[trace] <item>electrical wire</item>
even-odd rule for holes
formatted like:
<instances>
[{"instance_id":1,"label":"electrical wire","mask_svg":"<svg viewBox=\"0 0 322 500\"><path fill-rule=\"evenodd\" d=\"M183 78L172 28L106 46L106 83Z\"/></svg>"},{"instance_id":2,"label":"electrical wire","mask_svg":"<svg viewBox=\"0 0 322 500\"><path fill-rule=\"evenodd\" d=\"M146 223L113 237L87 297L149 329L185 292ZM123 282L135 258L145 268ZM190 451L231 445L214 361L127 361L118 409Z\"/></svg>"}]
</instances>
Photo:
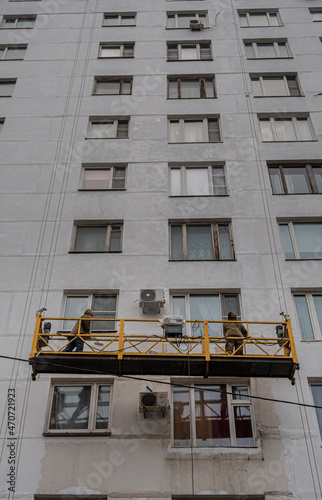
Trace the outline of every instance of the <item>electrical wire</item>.
<instances>
[{"instance_id":1,"label":"electrical wire","mask_svg":"<svg viewBox=\"0 0 322 500\"><path fill-rule=\"evenodd\" d=\"M118 375L114 373L105 372L98 370L89 369L83 368L78 368L51 362L43 362L36 358L39 365L52 366L61 368L65 368L69 370L74 369L80 372L84 372L92 374L106 375L115 377L126 378L135 380L161 384L175 387L190 388L198 390L202 389L205 386L191 385L184 384L164 381L129 375ZM318 409L322 409L322 406L315 405L304 403L298 403L293 401L289 401L280 399L268 398L263 396L247 395L251 399L255 399L274 402L277 403L289 404L302 407L313 408ZM0 358L29 363L29 364L33 364L31 359L18 358L12 356L0 355ZM225 391L214 389L210 389L206 388L211 392L222 393L233 395L233 391Z\"/></svg>"}]
</instances>

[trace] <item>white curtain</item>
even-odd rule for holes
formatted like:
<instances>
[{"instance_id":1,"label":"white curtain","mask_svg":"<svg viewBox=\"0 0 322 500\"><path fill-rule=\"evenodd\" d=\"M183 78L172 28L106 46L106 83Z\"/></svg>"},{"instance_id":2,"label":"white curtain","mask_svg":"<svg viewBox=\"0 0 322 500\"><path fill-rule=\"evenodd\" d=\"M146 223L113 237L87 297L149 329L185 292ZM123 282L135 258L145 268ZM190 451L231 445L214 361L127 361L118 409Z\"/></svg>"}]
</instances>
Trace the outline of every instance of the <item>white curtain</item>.
<instances>
[{"instance_id":1,"label":"white curtain","mask_svg":"<svg viewBox=\"0 0 322 500\"><path fill-rule=\"evenodd\" d=\"M102 47L101 50L100 56L103 57L120 57L121 55L121 47L119 46L117 47Z\"/></svg>"},{"instance_id":2,"label":"white curtain","mask_svg":"<svg viewBox=\"0 0 322 500\"><path fill-rule=\"evenodd\" d=\"M299 193L303 194L310 193L311 191L306 172L305 168L285 168L284 171L286 183L287 185L288 193Z\"/></svg>"},{"instance_id":3,"label":"white curtain","mask_svg":"<svg viewBox=\"0 0 322 500\"><path fill-rule=\"evenodd\" d=\"M186 168L186 175L187 195L209 195L208 168Z\"/></svg>"},{"instance_id":4,"label":"white curtain","mask_svg":"<svg viewBox=\"0 0 322 500\"><path fill-rule=\"evenodd\" d=\"M269 171L272 187L273 193L276 194L284 194L284 190L281 177L280 172L278 168L270 168Z\"/></svg>"},{"instance_id":5,"label":"white curtain","mask_svg":"<svg viewBox=\"0 0 322 500\"><path fill-rule=\"evenodd\" d=\"M260 122L260 127L261 131L262 139L264 142L273 141L273 136L269 119L261 119Z\"/></svg>"},{"instance_id":6,"label":"white curtain","mask_svg":"<svg viewBox=\"0 0 322 500\"><path fill-rule=\"evenodd\" d=\"M181 50L181 59L184 60L192 60L197 59L197 50L196 46L192 47L182 47Z\"/></svg>"},{"instance_id":7,"label":"white curtain","mask_svg":"<svg viewBox=\"0 0 322 500\"><path fill-rule=\"evenodd\" d=\"M274 48L273 43L258 43L257 46L259 58L275 58L276 56L276 54Z\"/></svg>"},{"instance_id":8,"label":"white curtain","mask_svg":"<svg viewBox=\"0 0 322 500\"><path fill-rule=\"evenodd\" d=\"M297 120L297 125L299 130L300 136L300 140L304 141L313 139L312 138L312 137L310 129L309 124L306 118L303 119L299 118Z\"/></svg>"},{"instance_id":9,"label":"white curtain","mask_svg":"<svg viewBox=\"0 0 322 500\"><path fill-rule=\"evenodd\" d=\"M111 138L115 137L115 124L112 120L111 122L93 122L91 125L91 129L90 138Z\"/></svg>"},{"instance_id":10,"label":"white curtain","mask_svg":"<svg viewBox=\"0 0 322 500\"><path fill-rule=\"evenodd\" d=\"M263 79L265 91L266 96L286 96L288 95L287 91L283 77L268 77L270 78L265 78Z\"/></svg>"},{"instance_id":11,"label":"white curtain","mask_svg":"<svg viewBox=\"0 0 322 500\"><path fill-rule=\"evenodd\" d=\"M107 229L106 226L81 226L77 228L75 244L75 251L85 252L94 251L106 251L106 233Z\"/></svg>"},{"instance_id":12,"label":"white curtain","mask_svg":"<svg viewBox=\"0 0 322 500\"><path fill-rule=\"evenodd\" d=\"M179 143L180 141L180 132L179 121L170 121L169 124L169 142L172 143Z\"/></svg>"},{"instance_id":13,"label":"white curtain","mask_svg":"<svg viewBox=\"0 0 322 500\"><path fill-rule=\"evenodd\" d=\"M200 84L199 80L181 80L181 98L200 98Z\"/></svg>"},{"instance_id":14,"label":"white curtain","mask_svg":"<svg viewBox=\"0 0 322 500\"><path fill-rule=\"evenodd\" d=\"M97 169L99 170L91 169L85 169L84 173L83 184L83 188L88 189L108 189L109 187L110 173L110 169Z\"/></svg>"},{"instance_id":15,"label":"white curtain","mask_svg":"<svg viewBox=\"0 0 322 500\"><path fill-rule=\"evenodd\" d=\"M182 195L181 190L181 169L179 168L171 168L170 171L170 183L171 195L176 196Z\"/></svg>"},{"instance_id":16,"label":"white curtain","mask_svg":"<svg viewBox=\"0 0 322 500\"><path fill-rule=\"evenodd\" d=\"M89 306L89 296L68 296L66 300L65 317L75 318L79 318L83 315L85 311ZM63 330L70 331L73 327L75 323L75 320L64 320Z\"/></svg>"},{"instance_id":17,"label":"white curtain","mask_svg":"<svg viewBox=\"0 0 322 500\"><path fill-rule=\"evenodd\" d=\"M318 319L320 330L321 335L322 333L322 295L314 295L313 297L316 313Z\"/></svg>"},{"instance_id":18,"label":"white curtain","mask_svg":"<svg viewBox=\"0 0 322 500\"><path fill-rule=\"evenodd\" d=\"M219 235L220 253L220 259L226 259L228 260L232 258L231 245L229 230L229 227L226 225L219 225L218 228Z\"/></svg>"},{"instance_id":19,"label":"white curtain","mask_svg":"<svg viewBox=\"0 0 322 500\"><path fill-rule=\"evenodd\" d=\"M277 137L277 141L296 141L296 137L294 127L292 121L292 119L275 119L275 126Z\"/></svg>"},{"instance_id":20,"label":"white curtain","mask_svg":"<svg viewBox=\"0 0 322 500\"><path fill-rule=\"evenodd\" d=\"M204 142L205 140L203 132L203 121L201 120L199 121L185 121L183 125L183 142Z\"/></svg>"},{"instance_id":21,"label":"white curtain","mask_svg":"<svg viewBox=\"0 0 322 500\"><path fill-rule=\"evenodd\" d=\"M221 320L221 311L219 295L190 295L190 320ZM222 336L222 327L220 323L208 324L209 336ZM198 331L195 331L195 335L198 336L199 335ZM203 333L203 329L201 326L202 331Z\"/></svg>"}]
</instances>

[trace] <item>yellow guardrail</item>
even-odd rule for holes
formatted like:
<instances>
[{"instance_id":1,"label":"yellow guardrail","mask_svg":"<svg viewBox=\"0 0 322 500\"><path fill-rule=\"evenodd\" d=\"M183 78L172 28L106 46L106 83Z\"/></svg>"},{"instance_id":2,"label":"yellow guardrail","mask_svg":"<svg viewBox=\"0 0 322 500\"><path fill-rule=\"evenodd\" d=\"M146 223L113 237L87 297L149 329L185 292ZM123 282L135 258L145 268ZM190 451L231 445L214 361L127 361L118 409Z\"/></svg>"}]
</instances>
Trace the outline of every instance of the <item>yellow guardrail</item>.
<instances>
[{"instance_id":1,"label":"yellow guardrail","mask_svg":"<svg viewBox=\"0 0 322 500\"><path fill-rule=\"evenodd\" d=\"M92 334L82 334L80 330L82 318L48 317L43 317L38 312L30 356L31 361L40 354L55 355L59 354L73 356L74 354L87 356L92 355L115 355L120 361L126 356L192 356L204 357L205 361L209 361L214 357L228 357L274 358L290 358L296 366L298 362L290 318L286 317L284 322L231 321L231 323L242 323L247 330L247 337L242 337L229 338L242 341L233 353L226 352L226 339L222 334L222 325L228 321L203 320L189 321L184 322L187 334L176 338L165 335L164 330L158 319L127 319L95 318L91 319ZM78 334L72 335L68 332L58 330L56 334L42 331L44 323L54 321L58 326L65 320L79 321ZM82 352L64 352L64 350L77 336L84 341L84 348ZM100 322L111 322L115 330L101 332L98 326ZM275 331L272 327L278 325L282 325L284 333L281 338L274 337ZM155 334L151 331L156 325L160 327Z\"/></svg>"}]
</instances>

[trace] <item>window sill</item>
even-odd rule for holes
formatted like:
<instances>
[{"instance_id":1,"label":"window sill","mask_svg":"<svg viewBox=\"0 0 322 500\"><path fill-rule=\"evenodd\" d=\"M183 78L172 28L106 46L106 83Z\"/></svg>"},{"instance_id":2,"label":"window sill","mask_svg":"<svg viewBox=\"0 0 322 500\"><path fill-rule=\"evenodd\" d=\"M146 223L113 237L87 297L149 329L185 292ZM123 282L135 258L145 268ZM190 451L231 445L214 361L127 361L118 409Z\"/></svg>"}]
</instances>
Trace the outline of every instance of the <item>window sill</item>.
<instances>
[{"instance_id":1,"label":"window sill","mask_svg":"<svg viewBox=\"0 0 322 500\"><path fill-rule=\"evenodd\" d=\"M67 253L72 254L118 254L122 253L121 249L120 251L70 251Z\"/></svg>"},{"instance_id":2,"label":"window sill","mask_svg":"<svg viewBox=\"0 0 322 500\"><path fill-rule=\"evenodd\" d=\"M268 96L258 96L253 95L254 98L267 99L272 98L274 99L278 97L285 98L289 98L306 97L302 94L297 96L285 95Z\"/></svg>"},{"instance_id":3,"label":"window sill","mask_svg":"<svg viewBox=\"0 0 322 500\"><path fill-rule=\"evenodd\" d=\"M295 57L291 56L286 56L284 57L268 57L270 58L261 57L255 58L257 57L248 57L247 60L268 60L277 59L281 60L286 59L292 59Z\"/></svg>"},{"instance_id":4,"label":"window sill","mask_svg":"<svg viewBox=\"0 0 322 500\"><path fill-rule=\"evenodd\" d=\"M104 28L105 27L110 28L114 28L131 27L136 27L136 24L130 24L126 25L128 24L114 25L104 25L103 23L102 27Z\"/></svg>"},{"instance_id":5,"label":"window sill","mask_svg":"<svg viewBox=\"0 0 322 500\"><path fill-rule=\"evenodd\" d=\"M236 259L209 259L205 260L199 259L187 260L189 259L183 260L177 260L169 259L169 262L190 262L188 263L195 262L236 262Z\"/></svg>"},{"instance_id":6,"label":"window sill","mask_svg":"<svg viewBox=\"0 0 322 500\"><path fill-rule=\"evenodd\" d=\"M282 27L286 26L283 24L279 24L281 25L273 26L264 25L248 26L239 26L242 28L275 28Z\"/></svg>"},{"instance_id":7,"label":"window sill","mask_svg":"<svg viewBox=\"0 0 322 500\"><path fill-rule=\"evenodd\" d=\"M111 56L109 57L99 56L96 58L101 59L119 59L130 58L134 58L134 56L119 56L115 57Z\"/></svg>"},{"instance_id":8,"label":"window sill","mask_svg":"<svg viewBox=\"0 0 322 500\"><path fill-rule=\"evenodd\" d=\"M92 96L121 96L125 95L128 96L133 94L129 94L121 93L123 94L117 93L92 93Z\"/></svg>"},{"instance_id":9,"label":"window sill","mask_svg":"<svg viewBox=\"0 0 322 500\"><path fill-rule=\"evenodd\" d=\"M322 339L300 339L300 342L310 343L313 342L322 342Z\"/></svg>"},{"instance_id":10,"label":"window sill","mask_svg":"<svg viewBox=\"0 0 322 500\"><path fill-rule=\"evenodd\" d=\"M222 141L202 141L204 142L199 141L197 142L172 142L174 143L168 142L168 144L200 144L219 144L224 142Z\"/></svg>"},{"instance_id":11,"label":"window sill","mask_svg":"<svg viewBox=\"0 0 322 500\"><path fill-rule=\"evenodd\" d=\"M285 258L285 261L291 262L300 261L321 261L322 259L322 258L297 258L289 259Z\"/></svg>"},{"instance_id":12,"label":"window sill","mask_svg":"<svg viewBox=\"0 0 322 500\"><path fill-rule=\"evenodd\" d=\"M113 137L107 138L89 137L85 137L85 140L115 140L113 139L118 140L125 140L130 138L128 137L121 138Z\"/></svg>"},{"instance_id":13,"label":"window sill","mask_svg":"<svg viewBox=\"0 0 322 500\"><path fill-rule=\"evenodd\" d=\"M86 430L82 432L77 430L74 431L70 430L66 431L58 430L57 431L53 430L51 431L46 431L42 434L45 436L87 436L85 437L92 436L109 436L111 435L111 431L90 431Z\"/></svg>"},{"instance_id":14,"label":"window sill","mask_svg":"<svg viewBox=\"0 0 322 500\"><path fill-rule=\"evenodd\" d=\"M103 189L105 188L93 189L79 188L78 191L95 191L126 191L126 188L111 188Z\"/></svg>"},{"instance_id":15,"label":"window sill","mask_svg":"<svg viewBox=\"0 0 322 500\"><path fill-rule=\"evenodd\" d=\"M210 197L208 198L219 197L229 197L229 194L213 194L203 195L199 194L191 195L181 194L183 195L169 195L169 198L196 198L196 197L201 198Z\"/></svg>"},{"instance_id":16,"label":"window sill","mask_svg":"<svg viewBox=\"0 0 322 500\"><path fill-rule=\"evenodd\" d=\"M300 143L307 142L307 143L314 142L318 142L318 140L316 139L313 139L309 140L303 140L287 141L261 141L266 144L269 143L274 143L272 144L281 143L293 143L302 142Z\"/></svg>"},{"instance_id":17,"label":"window sill","mask_svg":"<svg viewBox=\"0 0 322 500\"><path fill-rule=\"evenodd\" d=\"M187 27L175 27L173 28L169 27L165 27L166 30L190 30L190 26L185 26ZM209 26L203 25L203 29L209 29ZM193 20L194 20L194 18L190 19Z\"/></svg>"},{"instance_id":18,"label":"window sill","mask_svg":"<svg viewBox=\"0 0 322 500\"><path fill-rule=\"evenodd\" d=\"M200 97L184 98L174 98L168 97L167 100L194 100L207 99L205 100L213 99L217 99L217 96L213 97L208 97L210 98L204 97Z\"/></svg>"},{"instance_id":19,"label":"window sill","mask_svg":"<svg viewBox=\"0 0 322 500\"><path fill-rule=\"evenodd\" d=\"M315 195L321 195L322 193L271 193L275 196L299 196L297 195L305 196L310 195L308 196Z\"/></svg>"},{"instance_id":20,"label":"window sill","mask_svg":"<svg viewBox=\"0 0 322 500\"><path fill-rule=\"evenodd\" d=\"M4 30L7 31L12 29L17 30L34 29L34 27L17 28L16 26L16 28L12 27L13 28L0 28L0 30ZM42 1L40 0L23 0L26 1ZM9 0L12 1L23 1L21 0Z\"/></svg>"},{"instance_id":21,"label":"window sill","mask_svg":"<svg viewBox=\"0 0 322 500\"><path fill-rule=\"evenodd\" d=\"M211 61L213 60L212 56L211 58L203 59L167 59L167 62L178 62L201 61Z\"/></svg>"},{"instance_id":22,"label":"window sill","mask_svg":"<svg viewBox=\"0 0 322 500\"><path fill-rule=\"evenodd\" d=\"M1 62L6 61L19 61L23 60L23 58L21 59L11 59L7 58L5 59L1 59L0 61L3 61Z\"/></svg>"}]
</instances>

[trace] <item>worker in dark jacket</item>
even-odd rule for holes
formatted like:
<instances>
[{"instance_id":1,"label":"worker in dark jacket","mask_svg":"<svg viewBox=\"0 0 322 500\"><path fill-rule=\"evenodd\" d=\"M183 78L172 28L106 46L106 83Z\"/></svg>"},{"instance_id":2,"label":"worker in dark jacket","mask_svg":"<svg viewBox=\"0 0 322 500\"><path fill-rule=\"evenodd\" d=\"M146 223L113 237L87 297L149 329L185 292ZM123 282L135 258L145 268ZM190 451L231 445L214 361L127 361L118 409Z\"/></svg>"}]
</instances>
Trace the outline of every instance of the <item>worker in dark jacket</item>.
<instances>
[{"instance_id":1,"label":"worker in dark jacket","mask_svg":"<svg viewBox=\"0 0 322 500\"><path fill-rule=\"evenodd\" d=\"M243 355L243 348L238 349L238 347L242 345L243 338L247 337L247 331L245 327L240 323L226 322L228 323L224 323L224 335L226 339L226 345L225 349L228 354L233 354L234 350L238 350L237 355ZM228 314L228 320L233 321L237 319L236 313L230 312ZM241 337L240 340L236 338L230 338L233 337Z\"/></svg>"},{"instance_id":2,"label":"worker in dark jacket","mask_svg":"<svg viewBox=\"0 0 322 500\"><path fill-rule=\"evenodd\" d=\"M84 342L81 337L81 336L90 334L91 324L91 319L81 320L79 327L79 321L76 322L73 328L70 333L71 338L73 335L74 337L63 350L62 352L71 352L76 347L76 352L82 352L83 350ZM84 314L81 318L89 318L93 317L93 312L91 309L87 309ZM79 331L79 336L77 335Z\"/></svg>"}]
</instances>

